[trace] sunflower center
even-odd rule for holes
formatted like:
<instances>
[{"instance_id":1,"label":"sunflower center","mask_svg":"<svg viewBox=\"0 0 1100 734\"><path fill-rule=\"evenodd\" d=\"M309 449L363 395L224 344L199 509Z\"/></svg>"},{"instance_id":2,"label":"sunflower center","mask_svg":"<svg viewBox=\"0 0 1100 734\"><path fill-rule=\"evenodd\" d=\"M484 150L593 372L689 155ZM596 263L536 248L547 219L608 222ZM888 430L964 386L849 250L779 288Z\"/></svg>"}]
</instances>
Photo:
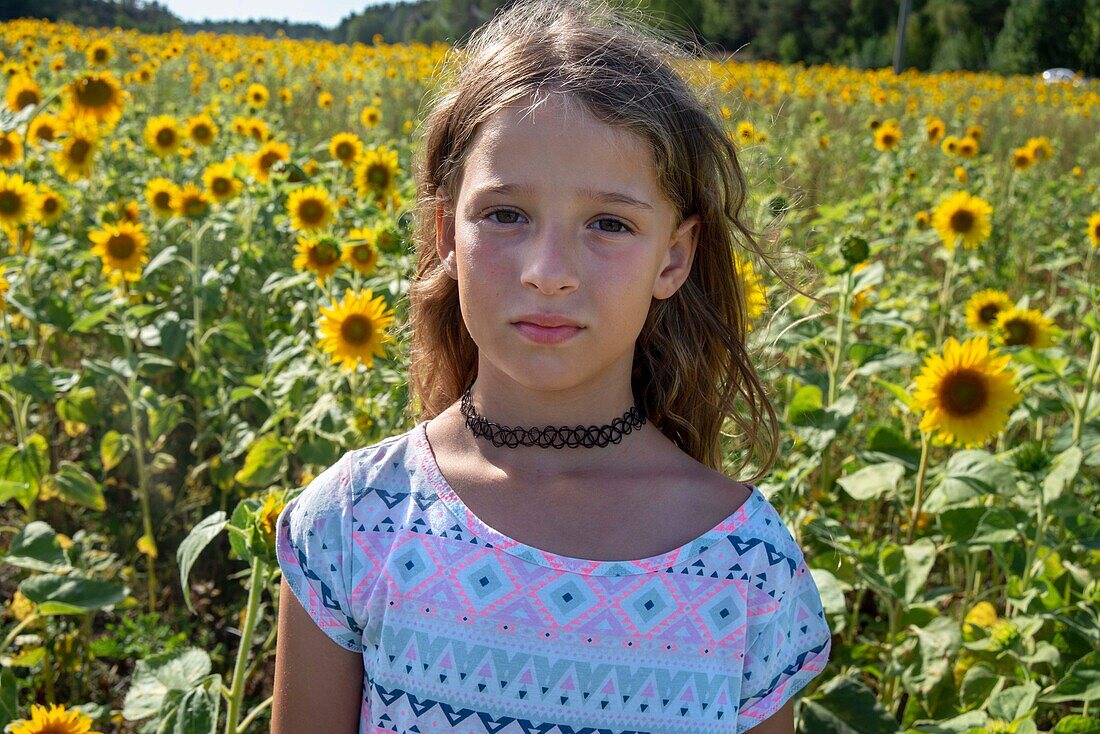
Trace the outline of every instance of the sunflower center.
<instances>
[{"instance_id":1,"label":"sunflower center","mask_svg":"<svg viewBox=\"0 0 1100 734\"><path fill-rule=\"evenodd\" d=\"M43 124L36 127L35 136L40 140L52 142L55 137L55 130L47 124Z\"/></svg>"},{"instance_id":2,"label":"sunflower center","mask_svg":"<svg viewBox=\"0 0 1100 734\"><path fill-rule=\"evenodd\" d=\"M19 212L22 206L22 199L17 193L10 191L0 191L0 213L9 214L13 214Z\"/></svg>"},{"instance_id":3,"label":"sunflower center","mask_svg":"<svg viewBox=\"0 0 1100 734\"><path fill-rule=\"evenodd\" d=\"M270 152L263 155L260 160L260 166L265 170L269 170L280 157L277 153Z\"/></svg>"},{"instance_id":4,"label":"sunflower center","mask_svg":"<svg viewBox=\"0 0 1100 734\"><path fill-rule=\"evenodd\" d=\"M14 147L11 140L6 137L0 137L0 156L7 156L12 154Z\"/></svg>"},{"instance_id":5,"label":"sunflower center","mask_svg":"<svg viewBox=\"0 0 1100 734\"><path fill-rule=\"evenodd\" d=\"M220 195L228 193L230 191L231 187L230 181L226 178L222 177L218 177L213 180L211 188L213 192Z\"/></svg>"},{"instance_id":6,"label":"sunflower center","mask_svg":"<svg viewBox=\"0 0 1100 734\"><path fill-rule=\"evenodd\" d=\"M373 335L374 329L372 321L366 316L359 314L355 314L350 316L343 321L341 327L341 335L344 340L354 345L360 345L369 342Z\"/></svg>"},{"instance_id":7,"label":"sunflower center","mask_svg":"<svg viewBox=\"0 0 1100 734\"><path fill-rule=\"evenodd\" d=\"M205 202L200 197L192 197L187 199L184 206L184 210L188 216L195 217L199 216L205 213L207 207Z\"/></svg>"},{"instance_id":8,"label":"sunflower center","mask_svg":"<svg viewBox=\"0 0 1100 734\"><path fill-rule=\"evenodd\" d=\"M47 214L51 214L57 211L59 203L58 200L52 197L48 197L42 200L42 210Z\"/></svg>"},{"instance_id":9,"label":"sunflower center","mask_svg":"<svg viewBox=\"0 0 1100 734\"><path fill-rule=\"evenodd\" d=\"M337 157L343 160L346 160L352 157L353 153L352 146L347 143L340 143L337 147Z\"/></svg>"},{"instance_id":10,"label":"sunflower center","mask_svg":"<svg viewBox=\"0 0 1100 734\"><path fill-rule=\"evenodd\" d=\"M380 190L384 189L388 186L390 179L388 169L383 166L373 165L368 170L367 175L367 179L372 187Z\"/></svg>"},{"instance_id":11,"label":"sunflower center","mask_svg":"<svg viewBox=\"0 0 1100 734\"><path fill-rule=\"evenodd\" d=\"M110 103L112 96L112 88L109 83L101 79L83 79L78 83L76 97L81 106L92 108L102 107Z\"/></svg>"},{"instance_id":12,"label":"sunflower center","mask_svg":"<svg viewBox=\"0 0 1100 734\"><path fill-rule=\"evenodd\" d=\"M119 234L111 237L107 243L107 249L112 258L119 260L126 260L130 258L135 250L136 244L132 237L127 234Z\"/></svg>"},{"instance_id":13,"label":"sunflower center","mask_svg":"<svg viewBox=\"0 0 1100 734\"><path fill-rule=\"evenodd\" d=\"M169 192L165 191L158 191L154 196L154 202L157 207L161 209L166 209L170 208L171 200L171 196Z\"/></svg>"},{"instance_id":14,"label":"sunflower center","mask_svg":"<svg viewBox=\"0 0 1100 734\"><path fill-rule=\"evenodd\" d=\"M335 247L325 241L316 245L313 249L313 258L315 263L322 266L330 265L339 260L339 254Z\"/></svg>"},{"instance_id":15,"label":"sunflower center","mask_svg":"<svg viewBox=\"0 0 1100 734\"><path fill-rule=\"evenodd\" d=\"M90 144L84 140L75 140L72 144L69 150L69 156L70 160L77 164L82 164L90 151Z\"/></svg>"},{"instance_id":16,"label":"sunflower center","mask_svg":"<svg viewBox=\"0 0 1100 734\"><path fill-rule=\"evenodd\" d=\"M973 213L966 209L960 209L951 214L950 220L950 225L953 231L963 233L969 232L973 227L975 218Z\"/></svg>"},{"instance_id":17,"label":"sunflower center","mask_svg":"<svg viewBox=\"0 0 1100 734\"><path fill-rule=\"evenodd\" d=\"M1005 338L1005 344L1010 346L1021 345L1031 345L1035 340L1035 335L1034 331L1029 323L1022 320L1014 319L1005 323L1003 327Z\"/></svg>"},{"instance_id":18,"label":"sunflower center","mask_svg":"<svg viewBox=\"0 0 1100 734\"><path fill-rule=\"evenodd\" d=\"M995 320L997 315L1000 311L1000 308L994 304L988 304L981 307L978 312L979 319L986 324L992 324Z\"/></svg>"},{"instance_id":19,"label":"sunflower center","mask_svg":"<svg viewBox=\"0 0 1100 734\"><path fill-rule=\"evenodd\" d=\"M40 100L38 94L31 90L25 90L16 95L16 110L20 110L31 104L38 104Z\"/></svg>"},{"instance_id":20,"label":"sunflower center","mask_svg":"<svg viewBox=\"0 0 1100 734\"><path fill-rule=\"evenodd\" d=\"M108 57L108 52L104 49L100 48L95 50L94 57L95 61L101 63L106 61Z\"/></svg>"},{"instance_id":21,"label":"sunflower center","mask_svg":"<svg viewBox=\"0 0 1100 734\"><path fill-rule=\"evenodd\" d=\"M299 215L302 220L309 223L318 223L324 218L325 212L325 208L321 202L315 199L307 199L302 201L299 207Z\"/></svg>"},{"instance_id":22,"label":"sunflower center","mask_svg":"<svg viewBox=\"0 0 1100 734\"><path fill-rule=\"evenodd\" d=\"M357 261L364 262L368 262L371 258L373 254L371 248L367 245L357 245L353 251L353 256Z\"/></svg>"},{"instance_id":23,"label":"sunflower center","mask_svg":"<svg viewBox=\"0 0 1100 734\"><path fill-rule=\"evenodd\" d=\"M195 140L200 141L208 141L212 136L210 128L204 124L197 124L192 130L192 135Z\"/></svg>"},{"instance_id":24,"label":"sunflower center","mask_svg":"<svg viewBox=\"0 0 1100 734\"><path fill-rule=\"evenodd\" d=\"M985 381L980 373L966 369L953 372L943 380L940 390L940 400L946 412L953 416L967 416L978 412L987 403L988 393Z\"/></svg>"},{"instance_id":25,"label":"sunflower center","mask_svg":"<svg viewBox=\"0 0 1100 734\"><path fill-rule=\"evenodd\" d=\"M159 145L167 147L173 145L176 140L176 135L174 131L169 128L164 128L156 133L156 140Z\"/></svg>"}]
</instances>

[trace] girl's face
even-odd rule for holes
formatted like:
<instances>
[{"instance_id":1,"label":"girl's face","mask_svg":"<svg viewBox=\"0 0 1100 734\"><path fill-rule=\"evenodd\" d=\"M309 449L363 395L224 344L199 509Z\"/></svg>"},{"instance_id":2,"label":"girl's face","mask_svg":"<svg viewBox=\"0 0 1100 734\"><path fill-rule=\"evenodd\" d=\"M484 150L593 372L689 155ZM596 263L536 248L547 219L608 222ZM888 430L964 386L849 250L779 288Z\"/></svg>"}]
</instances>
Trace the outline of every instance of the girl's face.
<instances>
[{"instance_id":1,"label":"girl's face","mask_svg":"<svg viewBox=\"0 0 1100 734\"><path fill-rule=\"evenodd\" d=\"M437 210L437 248L447 270L458 281L461 311L468 331L479 349L479 375L492 368L534 391L558 391L581 387L579 394L604 395L621 408L622 383L628 387L635 343L653 300L672 296L689 275L700 220L696 214L681 222L671 203L660 193L651 152L641 138L597 120L579 105L554 94L532 111L511 107L497 113L480 126L468 150L457 200L449 211ZM534 316L575 322L580 327L553 334L520 322Z\"/></svg>"}]
</instances>

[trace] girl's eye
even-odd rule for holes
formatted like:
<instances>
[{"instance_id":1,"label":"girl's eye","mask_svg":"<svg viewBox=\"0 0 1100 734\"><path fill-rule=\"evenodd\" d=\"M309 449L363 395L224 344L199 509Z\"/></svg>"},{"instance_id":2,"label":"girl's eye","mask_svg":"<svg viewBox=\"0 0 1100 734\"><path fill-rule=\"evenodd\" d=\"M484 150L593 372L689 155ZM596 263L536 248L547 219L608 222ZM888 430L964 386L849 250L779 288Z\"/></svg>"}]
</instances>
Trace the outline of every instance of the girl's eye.
<instances>
[{"instance_id":1,"label":"girl's eye","mask_svg":"<svg viewBox=\"0 0 1100 734\"><path fill-rule=\"evenodd\" d=\"M501 219L495 220L497 223L508 224L516 223L518 219L509 219L509 217L517 217L522 216L517 212L512 210L500 209L489 212L486 216L491 217L495 215L502 215L506 218L502 220Z\"/></svg>"},{"instance_id":2,"label":"girl's eye","mask_svg":"<svg viewBox=\"0 0 1100 734\"><path fill-rule=\"evenodd\" d=\"M612 225L616 225L620 228L614 229L607 229L601 228L600 231L611 233L629 233L633 231L623 222L616 219L604 218L596 221L611 223Z\"/></svg>"}]
</instances>

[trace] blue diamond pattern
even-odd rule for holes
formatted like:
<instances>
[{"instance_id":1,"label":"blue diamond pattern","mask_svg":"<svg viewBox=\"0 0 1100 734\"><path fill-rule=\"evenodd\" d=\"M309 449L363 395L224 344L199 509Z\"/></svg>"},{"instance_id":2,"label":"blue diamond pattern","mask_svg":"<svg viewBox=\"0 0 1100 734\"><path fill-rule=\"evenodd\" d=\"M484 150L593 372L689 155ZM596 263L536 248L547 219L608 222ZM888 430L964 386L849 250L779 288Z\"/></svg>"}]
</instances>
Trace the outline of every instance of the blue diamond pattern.
<instances>
[{"instance_id":1,"label":"blue diamond pattern","mask_svg":"<svg viewBox=\"0 0 1100 734\"><path fill-rule=\"evenodd\" d=\"M488 556L480 562L473 565L461 572L458 576L473 605L480 611L514 590L514 585L503 571L495 557Z\"/></svg>"},{"instance_id":2,"label":"blue diamond pattern","mask_svg":"<svg viewBox=\"0 0 1100 734\"><path fill-rule=\"evenodd\" d=\"M699 612L701 617L706 623L710 631L715 638L722 638L728 635L745 621L744 604L740 597L728 590L727 590L717 595L700 608Z\"/></svg>"},{"instance_id":3,"label":"blue diamond pattern","mask_svg":"<svg viewBox=\"0 0 1100 734\"><path fill-rule=\"evenodd\" d=\"M654 580L633 593L622 602L621 606L630 616L636 627L643 633L647 633L676 610L677 605L659 578Z\"/></svg>"},{"instance_id":4,"label":"blue diamond pattern","mask_svg":"<svg viewBox=\"0 0 1100 734\"><path fill-rule=\"evenodd\" d=\"M402 591L407 592L435 573L437 568L431 559L417 543L409 543L404 550L398 553L392 560L393 575Z\"/></svg>"},{"instance_id":5,"label":"blue diamond pattern","mask_svg":"<svg viewBox=\"0 0 1100 734\"><path fill-rule=\"evenodd\" d=\"M562 576L561 578L541 589L538 593L549 611L561 625L567 624L597 603L597 597L589 589L570 576Z\"/></svg>"}]
</instances>

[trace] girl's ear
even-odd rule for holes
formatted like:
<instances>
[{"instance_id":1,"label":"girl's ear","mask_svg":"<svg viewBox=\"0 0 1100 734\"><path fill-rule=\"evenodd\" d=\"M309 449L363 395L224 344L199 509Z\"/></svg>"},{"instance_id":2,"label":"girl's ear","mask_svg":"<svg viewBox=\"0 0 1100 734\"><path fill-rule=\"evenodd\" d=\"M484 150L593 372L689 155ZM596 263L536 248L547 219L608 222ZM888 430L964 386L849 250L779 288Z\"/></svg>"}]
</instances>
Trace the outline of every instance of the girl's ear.
<instances>
[{"instance_id":1,"label":"girl's ear","mask_svg":"<svg viewBox=\"0 0 1100 734\"><path fill-rule=\"evenodd\" d=\"M671 297L687 279L690 273L701 227L701 217L696 213L684 219L671 238L665 261L654 285L653 297L662 300Z\"/></svg>"},{"instance_id":2,"label":"girl's ear","mask_svg":"<svg viewBox=\"0 0 1100 734\"><path fill-rule=\"evenodd\" d=\"M436 248L442 265L451 277L457 280L457 273L454 232L455 228L453 215L443 203L436 205Z\"/></svg>"}]
</instances>

